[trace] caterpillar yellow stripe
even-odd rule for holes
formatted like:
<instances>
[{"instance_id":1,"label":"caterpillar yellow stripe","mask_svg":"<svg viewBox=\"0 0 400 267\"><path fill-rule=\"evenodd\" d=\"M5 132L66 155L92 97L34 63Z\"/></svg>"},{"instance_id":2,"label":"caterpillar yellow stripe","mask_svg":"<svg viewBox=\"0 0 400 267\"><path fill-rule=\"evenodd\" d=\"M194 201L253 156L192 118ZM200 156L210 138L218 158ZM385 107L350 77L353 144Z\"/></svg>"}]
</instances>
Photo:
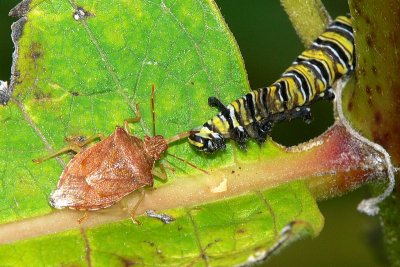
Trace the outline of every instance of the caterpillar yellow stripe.
<instances>
[{"instance_id":1,"label":"caterpillar yellow stripe","mask_svg":"<svg viewBox=\"0 0 400 267\"><path fill-rule=\"evenodd\" d=\"M301 117L308 123L311 119L311 113L308 105L319 98L334 99L332 86L338 79L353 72L355 64L354 49L354 37L350 16L338 16L312 44L309 48L299 55L289 68L285 71L277 81L270 86L257 89L225 106L216 97L210 97L208 101L210 106L217 107L220 111L215 117L208 121L199 129L193 129L189 137L189 142L201 151L211 153L225 148L226 139L232 139L236 141L240 148L245 149L248 138L253 138L260 143L264 142L274 123L284 120Z\"/></svg>"}]
</instances>

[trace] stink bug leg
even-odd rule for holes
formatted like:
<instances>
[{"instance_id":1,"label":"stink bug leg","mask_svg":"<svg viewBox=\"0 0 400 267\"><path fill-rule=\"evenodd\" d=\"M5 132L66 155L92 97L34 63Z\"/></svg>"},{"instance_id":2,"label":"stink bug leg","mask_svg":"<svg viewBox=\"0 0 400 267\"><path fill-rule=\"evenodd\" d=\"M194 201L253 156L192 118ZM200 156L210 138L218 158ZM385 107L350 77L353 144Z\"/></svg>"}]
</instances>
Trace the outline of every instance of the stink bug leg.
<instances>
[{"instance_id":1,"label":"stink bug leg","mask_svg":"<svg viewBox=\"0 0 400 267\"><path fill-rule=\"evenodd\" d=\"M170 170L171 172L175 172L175 169L170 166L169 167L168 161L164 161L166 162L159 163L159 165L158 167L154 166L152 172L152 174L156 176L160 179L164 181L168 179L168 175L167 174L166 169Z\"/></svg>"},{"instance_id":2,"label":"stink bug leg","mask_svg":"<svg viewBox=\"0 0 400 267\"><path fill-rule=\"evenodd\" d=\"M70 145L66 147L48 155L44 157L36 159L31 160L36 163L41 163L49 159L53 158L71 151L75 151L73 152L78 153L83 149L81 147L74 145Z\"/></svg>"},{"instance_id":3,"label":"stink bug leg","mask_svg":"<svg viewBox=\"0 0 400 267\"><path fill-rule=\"evenodd\" d=\"M44 157L36 159L31 160L36 163L42 163L42 162L47 160L53 158L71 151L78 153L82 151L83 147L97 139L103 140L105 138L103 134L97 134L85 140L81 141L77 141L72 138L71 139L67 138L68 143L69 141L69 146L66 147L48 155Z\"/></svg>"},{"instance_id":4,"label":"stink bug leg","mask_svg":"<svg viewBox=\"0 0 400 267\"><path fill-rule=\"evenodd\" d=\"M77 220L78 223L81 224L85 222L89 217L88 212L85 212L83 216L78 219Z\"/></svg>"},{"instance_id":5,"label":"stink bug leg","mask_svg":"<svg viewBox=\"0 0 400 267\"><path fill-rule=\"evenodd\" d=\"M140 224L140 222L135 219L136 215L135 214L138 208L143 201L145 196L145 191L142 189L140 189L140 194L139 198L137 202L133 208L130 212L132 222L135 224Z\"/></svg>"},{"instance_id":6,"label":"stink bug leg","mask_svg":"<svg viewBox=\"0 0 400 267\"><path fill-rule=\"evenodd\" d=\"M128 125L130 123L135 123L140 122L141 118L140 110L139 108L139 104L136 104L136 117L131 118L127 119L124 120L124 130L129 134L131 134L131 130L130 132Z\"/></svg>"},{"instance_id":7,"label":"stink bug leg","mask_svg":"<svg viewBox=\"0 0 400 267\"><path fill-rule=\"evenodd\" d=\"M81 148L92 142L93 142L98 139L103 140L106 138L103 134L97 134L95 135L90 137L86 139L83 137L75 138L77 137L68 137L64 139L71 145L75 145L81 147Z\"/></svg>"},{"instance_id":8,"label":"stink bug leg","mask_svg":"<svg viewBox=\"0 0 400 267\"><path fill-rule=\"evenodd\" d=\"M160 170L157 170L154 168L153 167L152 174L163 180L167 180L168 177L165 169L163 165L161 163L159 169Z\"/></svg>"},{"instance_id":9,"label":"stink bug leg","mask_svg":"<svg viewBox=\"0 0 400 267\"><path fill-rule=\"evenodd\" d=\"M155 87L153 83L152 88L151 102L152 114L153 130L153 136L157 135L156 134L155 119L155 104L154 99L155 91Z\"/></svg>"}]
</instances>

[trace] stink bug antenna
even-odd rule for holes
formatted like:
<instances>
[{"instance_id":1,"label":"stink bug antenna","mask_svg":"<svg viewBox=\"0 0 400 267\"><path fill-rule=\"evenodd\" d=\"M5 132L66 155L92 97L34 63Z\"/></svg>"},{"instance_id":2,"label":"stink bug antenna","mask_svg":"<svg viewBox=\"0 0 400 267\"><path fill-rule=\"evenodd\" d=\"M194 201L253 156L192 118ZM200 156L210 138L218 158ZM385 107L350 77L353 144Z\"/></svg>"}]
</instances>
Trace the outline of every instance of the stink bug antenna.
<instances>
[{"instance_id":1,"label":"stink bug antenna","mask_svg":"<svg viewBox=\"0 0 400 267\"><path fill-rule=\"evenodd\" d=\"M187 132L183 132L176 135L166 140L167 143L169 144L180 140L188 137L192 132L193 131L185 131Z\"/></svg>"},{"instance_id":2,"label":"stink bug antenna","mask_svg":"<svg viewBox=\"0 0 400 267\"><path fill-rule=\"evenodd\" d=\"M179 160L196 169L201 171L206 174L209 175L209 172L205 171L207 170L202 169L190 162L173 154L169 153L166 154L170 156L171 156L178 160Z\"/></svg>"},{"instance_id":3,"label":"stink bug antenna","mask_svg":"<svg viewBox=\"0 0 400 267\"><path fill-rule=\"evenodd\" d=\"M151 102L152 114L153 130L153 136L157 135L156 134L155 119L155 106L154 102L155 88L154 84L152 84L152 89Z\"/></svg>"}]
</instances>

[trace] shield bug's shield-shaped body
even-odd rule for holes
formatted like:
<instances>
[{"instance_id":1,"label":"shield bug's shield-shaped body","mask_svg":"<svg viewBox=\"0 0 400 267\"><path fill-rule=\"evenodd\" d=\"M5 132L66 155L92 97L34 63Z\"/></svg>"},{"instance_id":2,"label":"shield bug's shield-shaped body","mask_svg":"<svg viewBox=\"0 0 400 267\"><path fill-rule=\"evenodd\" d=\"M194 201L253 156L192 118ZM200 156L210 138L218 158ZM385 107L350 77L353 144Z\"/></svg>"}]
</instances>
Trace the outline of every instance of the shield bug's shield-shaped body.
<instances>
[{"instance_id":1,"label":"shield bug's shield-shaped body","mask_svg":"<svg viewBox=\"0 0 400 267\"><path fill-rule=\"evenodd\" d=\"M56 208L61 208L68 207L83 210L93 210L108 207L135 190L147 186L153 186L153 176L152 171L155 161L160 159L161 153L168 149L167 141L161 136L147 137L143 140L131 135L123 128L117 127L114 133L105 139L95 145L81 151L72 159L64 170L60 178L57 188L52 194L50 198L51 205Z\"/></svg>"},{"instance_id":2,"label":"shield bug's shield-shaped body","mask_svg":"<svg viewBox=\"0 0 400 267\"><path fill-rule=\"evenodd\" d=\"M161 178L166 178L166 174L161 164L160 172L154 169L154 164L168 148L168 144L188 136L188 132L181 133L167 140L163 136L157 135L152 137L146 136L143 140L129 133L128 123L140 121L139 107L137 105L138 117L126 120L123 128L117 126L115 132L105 139L101 134L85 140L70 140L70 146L41 159L33 160L39 163L43 161L69 151L77 152L62 173L56 190L50 195L50 204L54 207L60 209L66 207L81 210L95 210L111 206L125 196L138 189L148 186L153 186L153 174ZM154 85L152 91L153 132L155 132L154 91ZM87 144L99 138L101 141L92 146L86 148ZM178 160L183 161L194 167L193 165L173 155Z\"/></svg>"}]
</instances>

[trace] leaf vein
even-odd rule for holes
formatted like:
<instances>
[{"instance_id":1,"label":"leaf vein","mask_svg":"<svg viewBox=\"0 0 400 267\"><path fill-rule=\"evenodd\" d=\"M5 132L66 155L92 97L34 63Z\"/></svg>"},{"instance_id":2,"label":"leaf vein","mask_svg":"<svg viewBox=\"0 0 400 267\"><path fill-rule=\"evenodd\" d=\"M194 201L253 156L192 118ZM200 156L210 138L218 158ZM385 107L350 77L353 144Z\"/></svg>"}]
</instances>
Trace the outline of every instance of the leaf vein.
<instances>
[{"instance_id":1,"label":"leaf vein","mask_svg":"<svg viewBox=\"0 0 400 267\"><path fill-rule=\"evenodd\" d=\"M269 211L273 220L273 226L274 234L274 238L277 238L278 236L277 224L276 220L276 216L272 207L268 201L262 193L263 192L257 191L256 192L257 196L259 197Z\"/></svg>"},{"instance_id":2,"label":"leaf vein","mask_svg":"<svg viewBox=\"0 0 400 267\"><path fill-rule=\"evenodd\" d=\"M207 76L208 81L214 90L215 94L219 97L219 91L215 84L214 85L213 80L211 76L210 71L207 66L207 65L204 60L204 56L202 54L201 49L199 45L195 40L193 37L182 23L171 10L170 8L166 7L166 10L176 22L182 31L189 39L192 43L194 47L203 69L205 72Z\"/></svg>"},{"instance_id":3,"label":"leaf vein","mask_svg":"<svg viewBox=\"0 0 400 267\"><path fill-rule=\"evenodd\" d=\"M199 251L200 255L199 256L204 262L206 266L209 266L208 256L206 254L204 249L201 244L199 233L199 230L190 211L190 209L186 209L186 212L188 216L193 227L193 233L195 237L196 241Z\"/></svg>"},{"instance_id":4,"label":"leaf vein","mask_svg":"<svg viewBox=\"0 0 400 267\"><path fill-rule=\"evenodd\" d=\"M39 128L26 111L26 110L23 104L19 101L15 99L12 99L12 100L19 108L20 109L25 120L29 125L35 132L41 140L45 145L46 149L49 151L53 151L53 149L52 147L42 132ZM56 159L63 168L65 168L66 164L65 163L60 157L56 157Z\"/></svg>"},{"instance_id":5,"label":"leaf vein","mask_svg":"<svg viewBox=\"0 0 400 267\"><path fill-rule=\"evenodd\" d=\"M85 256L88 266L89 267L93 266L92 265L91 256L91 249L89 241L85 231L82 227L80 230L85 246Z\"/></svg>"},{"instance_id":6,"label":"leaf vein","mask_svg":"<svg viewBox=\"0 0 400 267\"><path fill-rule=\"evenodd\" d=\"M137 112L134 102L135 102L135 97L133 97L132 101L130 100L128 96L123 90L120 80L117 75L117 74L114 70L114 68L109 60L107 55L103 48L101 47L99 42L98 40L90 28L88 24L84 18L81 22L81 23L85 30L88 35L91 42L95 47L101 58L102 62L104 62L104 66L105 66L107 71L110 75L116 86L116 88L118 92L123 98L129 106L134 113L134 115L138 113ZM77 9L77 6L74 0L68 0L68 1L74 9ZM140 122L141 126L144 130L148 132L148 128L144 127L144 123L142 119Z\"/></svg>"}]
</instances>

